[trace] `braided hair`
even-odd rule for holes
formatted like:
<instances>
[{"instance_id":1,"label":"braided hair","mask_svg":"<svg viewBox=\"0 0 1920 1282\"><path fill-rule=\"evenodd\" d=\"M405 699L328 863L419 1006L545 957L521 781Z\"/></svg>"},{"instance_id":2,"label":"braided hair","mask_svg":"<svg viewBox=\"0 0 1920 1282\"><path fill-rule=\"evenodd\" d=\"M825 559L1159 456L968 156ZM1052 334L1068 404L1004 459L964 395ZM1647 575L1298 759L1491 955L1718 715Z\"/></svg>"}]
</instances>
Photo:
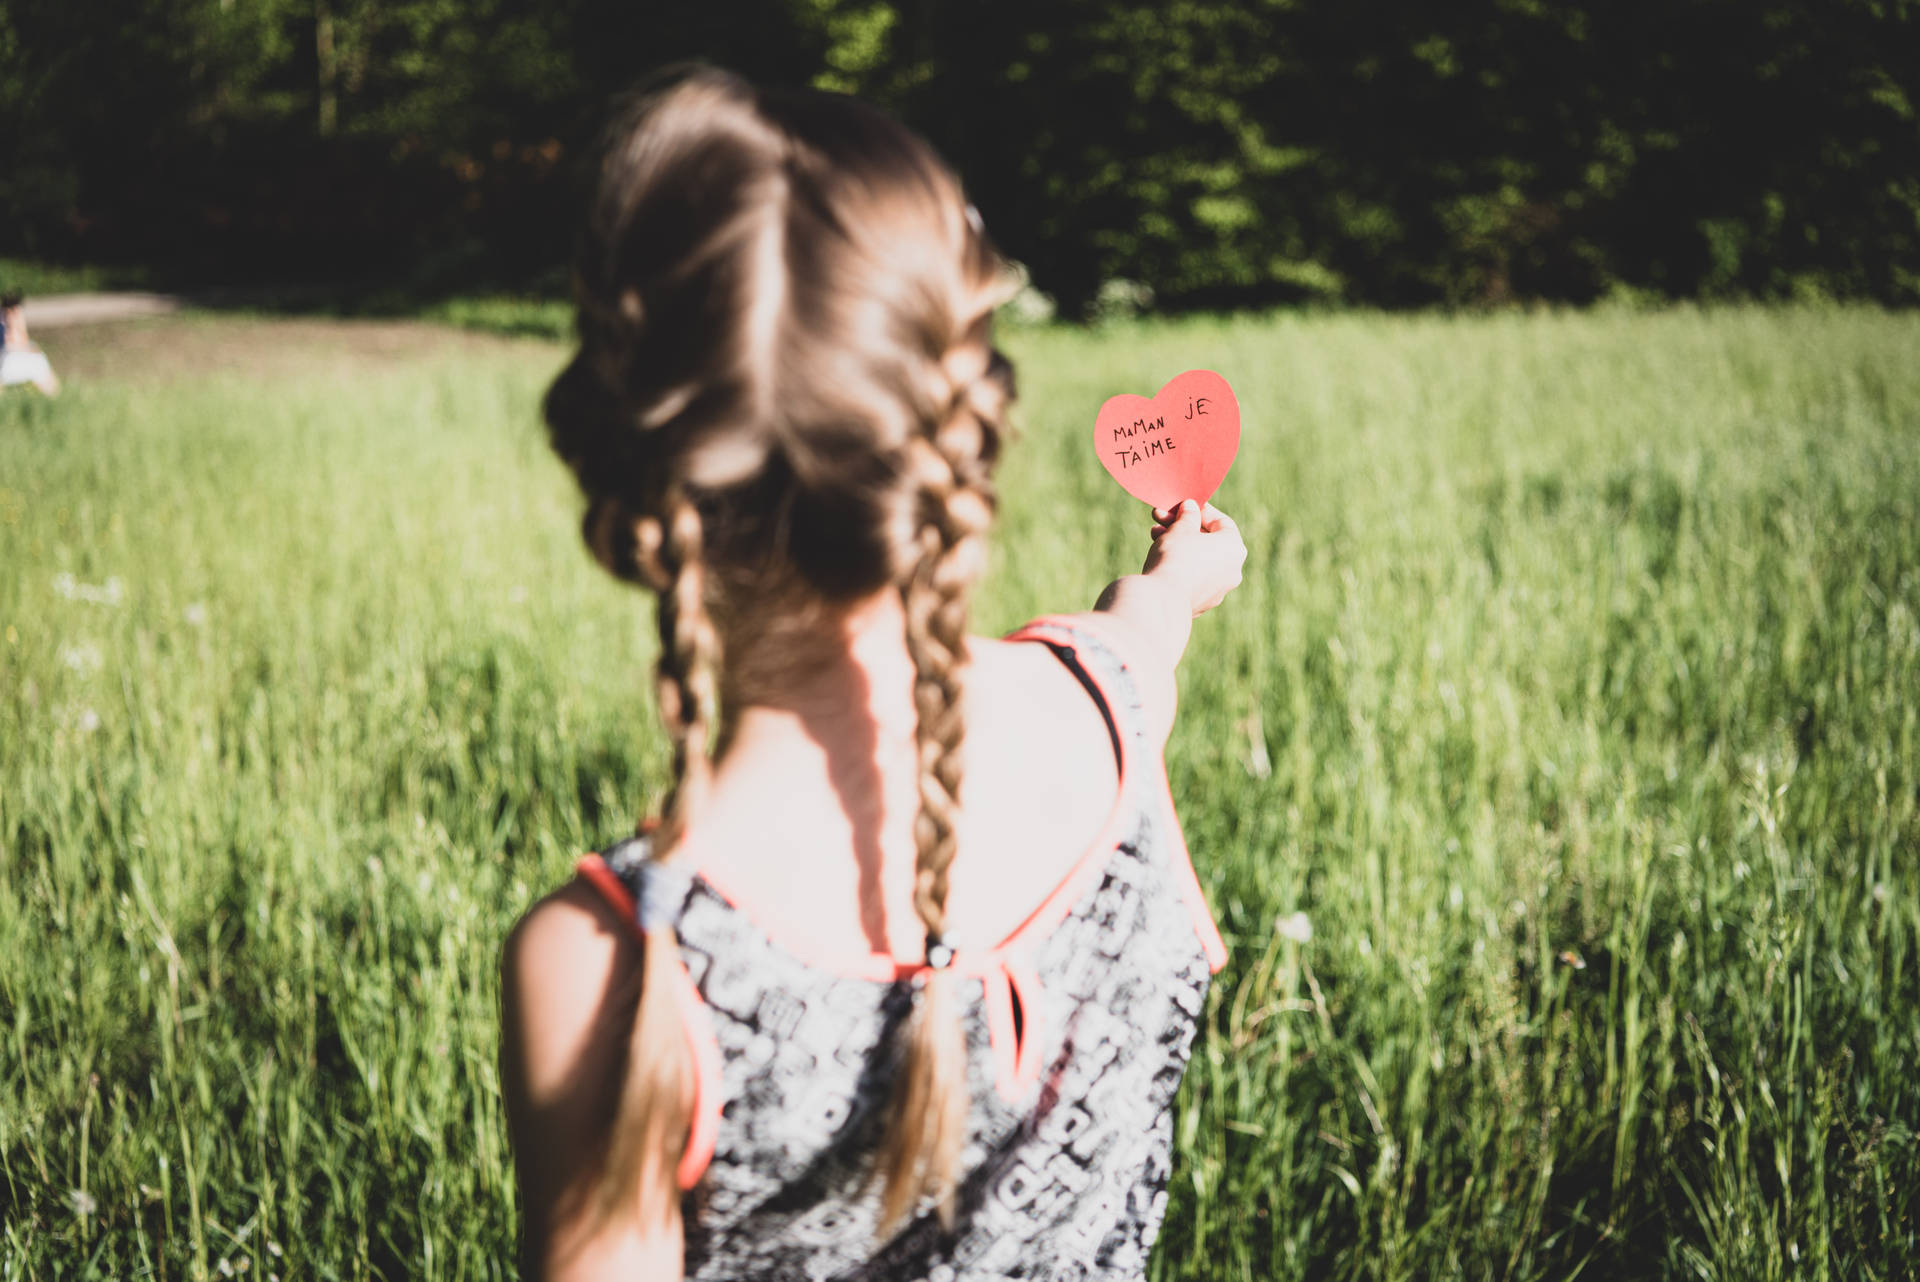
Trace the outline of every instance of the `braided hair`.
<instances>
[{"instance_id":1,"label":"braided hair","mask_svg":"<svg viewBox=\"0 0 1920 1282\"><path fill-rule=\"evenodd\" d=\"M729 643L739 664L771 624L892 591L900 595L914 679L919 781L913 904L927 935L927 960L900 1047L894 1106L875 1170L883 1182L881 1229L890 1232L929 1197L948 1218L967 1115L966 1057L945 916L961 799L968 606L996 504L991 479L1013 390L1011 368L990 343L991 311L1005 296L1007 275L956 180L922 140L878 111L833 94L765 94L718 70L678 69L624 106L607 136L599 185L574 269L580 349L546 397L550 439L587 494L586 541L603 567L656 593L660 651L655 688L673 750L674 776L653 841L653 858L672 860L707 802ZM638 1205L644 1223L675 1224L679 1200L672 1176L686 1141L693 1063L676 1019L678 943L670 927L650 927L625 1079L602 1182L607 1207Z\"/></svg>"}]
</instances>

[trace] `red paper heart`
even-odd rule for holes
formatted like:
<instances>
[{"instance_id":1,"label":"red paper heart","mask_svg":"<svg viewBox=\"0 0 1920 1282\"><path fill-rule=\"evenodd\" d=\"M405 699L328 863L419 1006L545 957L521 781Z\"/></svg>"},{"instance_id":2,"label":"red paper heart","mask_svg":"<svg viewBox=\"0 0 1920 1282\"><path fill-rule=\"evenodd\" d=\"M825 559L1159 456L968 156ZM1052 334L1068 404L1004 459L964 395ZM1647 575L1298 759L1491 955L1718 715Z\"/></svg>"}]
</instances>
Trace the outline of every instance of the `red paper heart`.
<instances>
[{"instance_id":1,"label":"red paper heart","mask_svg":"<svg viewBox=\"0 0 1920 1282\"><path fill-rule=\"evenodd\" d=\"M1188 498L1204 505L1217 490L1235 459L1240 439L1240 414L1237 401L1225 378L1210 370L1190 370L1173 378L1151 399L1127 393L1109 398L1098 412L1094 432L1096 451L1103 465L1128 493L1156 508L1169 509Z\"/></svg>"}]
</instances>

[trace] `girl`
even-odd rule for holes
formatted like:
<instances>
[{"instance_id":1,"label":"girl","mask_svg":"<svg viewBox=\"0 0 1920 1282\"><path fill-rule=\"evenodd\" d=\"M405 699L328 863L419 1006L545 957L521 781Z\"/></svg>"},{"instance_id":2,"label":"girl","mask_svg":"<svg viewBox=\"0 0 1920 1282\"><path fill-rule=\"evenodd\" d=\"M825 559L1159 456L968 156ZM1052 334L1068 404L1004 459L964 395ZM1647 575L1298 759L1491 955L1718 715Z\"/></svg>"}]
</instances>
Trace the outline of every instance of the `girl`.
<instances>
[{"instance_id":1,"label":"girl","mask_svg":"<svg viewBox=\"0 0 1920 1282\"><path fill-rule=\"evenodd\" d=\"M760 93L725 73L680 71L616 122L577 266L579 352L548 393L550 437L586 491L585 539L603 567L658 594L658 697L674 751L674 784L656 825L579 865L581 876L531 909L505 946L503 1063L531 1274L565 1278L1140 1278L1164 1205L1173 1104L1209 975L1224 959L1168 802L1160 753L1174 714L1174 671L1194 619L1238 584L1245 550L1232 522L1210 509L1158 513L1143 573L1115 581L1092 613L1038 621L1001 642L966 636L968 595L982 567L1012 370L989 341L1007 275L955 179L922 141L883 115L843 97Z\"/></svg>"}]
</instances>

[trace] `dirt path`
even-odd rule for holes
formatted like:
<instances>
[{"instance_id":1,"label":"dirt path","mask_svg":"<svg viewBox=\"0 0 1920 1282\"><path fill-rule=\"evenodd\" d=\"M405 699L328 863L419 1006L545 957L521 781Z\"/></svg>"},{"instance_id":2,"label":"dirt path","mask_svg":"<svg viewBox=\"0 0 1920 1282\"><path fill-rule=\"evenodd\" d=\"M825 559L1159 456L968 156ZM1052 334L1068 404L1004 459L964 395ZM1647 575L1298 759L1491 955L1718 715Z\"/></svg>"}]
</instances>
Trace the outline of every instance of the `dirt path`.
<instances>
[{"instance_id":1,"label":"dirt path","mask_svg":"<svg viewBox=\"0 0 1920 1282\"><path fill-rule=\"evenodd\" d=\"M181 301L177 296L145 292L102 292L37 296L29 297L24 304L25 320L29 331L169 315L180 310Z\"/></svg>"},{"instance_id":2,"label":"dirt path","mask_svg":"<svg viewBox=\"0 0 1920 1282\"><path fill-rule=\"evenodd\" d=\"M116 299L118 309L78 309L46 329L36 313L29 311L29 327L67 386L106 381L152 385L222 373L240 373L267 378L315 374L344 378L450 353L485 353L498 360L558 364L558 347L550 342L502 337L427 322L268 317L197 311L144 310L127 295L70 296L78 300Z\"/></svg>"}]
</instances>

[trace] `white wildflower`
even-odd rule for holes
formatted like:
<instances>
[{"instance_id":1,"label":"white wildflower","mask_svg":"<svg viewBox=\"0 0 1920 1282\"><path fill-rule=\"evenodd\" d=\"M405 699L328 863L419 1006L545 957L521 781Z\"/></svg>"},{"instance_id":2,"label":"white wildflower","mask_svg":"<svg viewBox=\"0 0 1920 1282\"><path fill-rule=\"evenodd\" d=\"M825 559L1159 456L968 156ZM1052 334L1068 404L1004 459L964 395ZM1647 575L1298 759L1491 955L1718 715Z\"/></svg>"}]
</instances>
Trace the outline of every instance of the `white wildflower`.
<instances>
[{"instance_id":1,"label":"white wildflower","mask_svg":"<svg viewBox=\"0 0 1920 1282\"><path fill-rule=\"evenodd\" d=\"M205 605L198 602L188 604L183 610L182 617L187 625L198 628L204 626L207 620L207 611Z\"/></svg>"},{"instance_id":2,"label":"white wildflower","mask_svg":"<svg viewBox=\"0 0 1920 1282\"><path fill-rule=\"evenodd\" d=\"M99 647L91 643L81 643L70 645L64 645L59 649L57 657L62 665L76 672L83 672L97 670L102 666L103 656Z\"/></svg>"},{"instance_id":3,"label":"white wildflower","mask_svg":"<svg viewBox=\"0 0 1920 1282\"><path fill-rule=\"evenodd\" d=\"M1291 914L1277 919L1275 925L1276 932L1283 938L1298 944L1309 942L1313 936L1313 928L1311 920L1305 912L1297 911Z\"/></svg>"},{"instance_id":4,"label":"white wildflower","mask_svg":"<svg viewBox=\"0 0 1920 1282\"><path fill-rule=\"evenodd\" d=\"M98 586L78 581L72 573L62 572L52 578L52 588L56 594L64 599L111 607L119 606L123 598L125 588L119 576L111 576Z\"/></svg>"},{"instance_id":5,"label":"white wildflower","mask_svg":"<svg viewBox=\"0 0 1920 1282\"><path fill-rule=\"evenodd\" d=\"M89 734L99 729L101 724L101 719L98 713L92 708L83 708L79 714L76 723L76 727L80 732Z\"/></svg>"},{"instance_id":6,"label":"white wildflower","mask_svg":"<svg viewBox=\"0 0 1920 1282\"><path fill-rule=\"evenodd\" d=\"M98 1209L97 1199L84 1190L76 1188L68 1190L68 1204L75 1214L85 1217L95 1214Z\"/></svg>"}]
</instances>

